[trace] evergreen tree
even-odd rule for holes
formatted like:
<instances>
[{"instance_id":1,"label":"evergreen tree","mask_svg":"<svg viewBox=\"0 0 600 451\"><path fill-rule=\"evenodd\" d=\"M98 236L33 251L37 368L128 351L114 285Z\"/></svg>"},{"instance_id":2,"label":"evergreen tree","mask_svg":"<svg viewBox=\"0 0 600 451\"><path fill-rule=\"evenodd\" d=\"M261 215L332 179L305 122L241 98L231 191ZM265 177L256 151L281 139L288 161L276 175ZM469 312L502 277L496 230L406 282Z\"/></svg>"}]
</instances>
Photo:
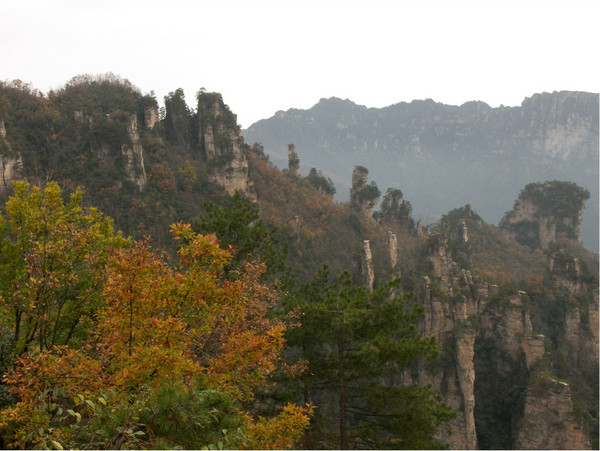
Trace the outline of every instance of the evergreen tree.
<instances>
[{"instance_id":1,"label":"evergreen tree","mask_svg":"<svg viewBox=\"0 0 600 451\"><path fill-rule=\"evenodd\" d=\"M235 252L235 256L228 266L230 270L239 267L241 263L254 259L260 259L267 267L267 276L281 275L281 282L287 287L292 283L290 271L285 265L287 246L280 243L280 238L275 228L271 228L261 220L258 207L245 199L237 190L233 196L227 196L224 206L219 206L212 202L205 203L206 214L201 216L198 221L193 224L193 228L196 232L204 234L211 233L217 236L222 247L232 246Z\"/></svg>"},{"instance_id":2,"label":"evergreen tree","mask_svg":"<svg viewBox=\"0 0 600 451\"><path fill-rule=\"evenodd\" d=\"M314 402L317 406L317 418L335 418L337 427L334 431L322 421L311 426L312 439L322 439L326 447L338 446L342 449L361 448L432 448L441 446L433 439L437 427L453 417L454 412L443 403L440 396L431 387L406 386L399 383L402 376L419 358L434 359L439 356L434 338L424 338L417 332L416 321L423 311L422 307L411 301L411 296L394 296L394 290L400 281L394 280L370 293L364 287L353 284L349 273L345 272L333 282L325 266L310 283L304 284L286 300L286 309L299 311L302 326L288 331L288 343L297 348L308 367L303 379L303 396L306 403ZM307 446L315 445L308 438Z\"/></svg>"}]
</instances>

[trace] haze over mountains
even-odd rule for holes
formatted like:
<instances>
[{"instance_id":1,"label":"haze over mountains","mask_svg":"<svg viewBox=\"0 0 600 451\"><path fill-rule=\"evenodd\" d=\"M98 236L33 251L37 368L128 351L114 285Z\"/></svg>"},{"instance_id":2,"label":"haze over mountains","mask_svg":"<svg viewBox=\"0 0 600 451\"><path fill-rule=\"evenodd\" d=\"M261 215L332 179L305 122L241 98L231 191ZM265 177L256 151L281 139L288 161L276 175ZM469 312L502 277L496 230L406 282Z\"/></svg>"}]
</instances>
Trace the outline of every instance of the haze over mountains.
<instances>
[{"instance_id":1,"label":"haze over mountains","mask_svg":"<svg viewBox=\"0 0 600 451\"><path fill-rule=\"evenodd\" d=\"M338 200L347 200L353 167L359 165L369 168L369 177L384 192L389 187L400 188L413 207L415 216L426 223L438 220L441 215L454 208L469 204L488 222L497 224L507 210L511 209L523 186L532 182L555 180L572 181L590 191L591 197L587 203L582 225L582 244L591 250L598 251L598 138L599 98L597 93L563 91L537 94L525 99L519 107L503 107L493 108L482 102L468 102L460 106L445 105L429 99L398 103L384 108L368 108L340 98L322 99L309 110L291 109L255 123L243 132L246 143L260 142L273 162L280 167L287 167L287 144L294 143L304 174L313 166L336 183Z\"/></svg>"}]
</instances>

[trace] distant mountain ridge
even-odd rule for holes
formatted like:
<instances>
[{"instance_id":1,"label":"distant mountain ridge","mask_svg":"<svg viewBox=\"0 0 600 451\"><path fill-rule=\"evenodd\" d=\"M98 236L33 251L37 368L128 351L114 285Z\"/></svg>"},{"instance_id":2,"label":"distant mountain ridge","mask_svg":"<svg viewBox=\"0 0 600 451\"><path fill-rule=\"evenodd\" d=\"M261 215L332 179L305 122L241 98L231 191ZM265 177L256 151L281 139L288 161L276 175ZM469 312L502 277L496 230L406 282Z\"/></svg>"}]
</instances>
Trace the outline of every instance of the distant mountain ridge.
<instances>
[{"instance_id":1,"label":"distant mountain ridge","mask_svg":"<svg viewBox=\"0 0 600 451\"><path fill-rule=\"evenodd\" d=\"M437 103L430 99L399 103L382 108L368 108L340 98L322 99L309 110L291 109L255 123L242 133L247 143L260 142L273 162L281 167L287 166L287 145L294 142L303 172L315 166L336 183L339 199L347 200L352 170L357 165L368 167L372 179L383 189L389 187L400 188L413 205L415 214L426 222L437 220L444 212L469 203L488 222L497 223L506 211L510 210L522 187L529 183L556 180L571 181L589 190L592 196L586 205L582 227L582 244L593 250L598 251L598 139L599 97L597 93L562 91L537 94L524 99L521 106L493 108L483 102L475 101L456 106Z\"/></svg>"}]
</instances>

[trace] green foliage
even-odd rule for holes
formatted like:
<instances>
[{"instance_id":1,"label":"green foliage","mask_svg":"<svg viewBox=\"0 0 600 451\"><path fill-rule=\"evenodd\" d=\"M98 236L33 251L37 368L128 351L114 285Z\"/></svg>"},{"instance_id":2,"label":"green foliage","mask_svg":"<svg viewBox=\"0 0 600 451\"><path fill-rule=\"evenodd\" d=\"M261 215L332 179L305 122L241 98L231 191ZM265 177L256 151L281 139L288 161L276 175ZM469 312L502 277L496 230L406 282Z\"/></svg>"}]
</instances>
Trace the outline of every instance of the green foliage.
<instances>
[{"instance_id":1,"label":"green foliage","mask_svg":"<svg viewBox=\"0 0 600 451\"><path fill-rule=\"evenodd\" d=\"M392 188L388 188L385 195L382 200L380 211L374 214L375 217L386 222L397 221L410 227L410 228L414 227L414 220L410 217L412 210L412 206L409 201L403 199L403 195L401 190Z\"/></svg>"},{"instance_id":2,"label":"green foliage","mask_svg":"<svg viewBox=\"0 0 600 451\"><path fill-rule=\"evenodd\" d=\"M189 387L174 383L156 388L143 386L137 394L123 395L113 390L106 390L94 396L86 396L79 394L73 398L66 397L59 389L47 394L48 401L43 407L51 417L50 426L32 431L29 439L36 449L229 449L243 447L247 439L242 431L248 420L240 411L238 406L226 395L218 391L204 388L200 384Z\"/></svg>"},{"instance_id":3,"label":"green foliage","mask_svg":"<svg viewBox=\"0 0 600 451\"><path fill-rule=\"evenodd\" d=\"M348 205L334 203L330 197L321 195L315 190L286 176L283 172L273 167L266 161L257 159L251 155L250 160L251 173L260 200L261 216L265 222L276 227L282 238L290 245L286 263L292 268L297 282L306 282L312 279L316 271L325 263L334 271L340 272L349 267L355 272L355 257L358 253L367 230L356 213Z\"/></svg>"},{"instance_id":4,"label":"green foliage","mask_svg":"<svg viewBox=\"0 0 600 451\"><path fill-rule=\"evenodd\" d=\"M361 188L356 190L353 194L353 196L360 204L367 203L373 203L379 198L381 193L377 186L376 182L372 181L369 185L365 185Z\"/></svg>"},{"instance_id":5,"label":"green foliage","mask_svg":"<svg viewBox=\"0 0 600 451\"><path fill-rule=\"evenodd\" d=\"M445 449L447 446L432 439L440 427L447 427L447 422L456 416L456 412L447 406L438 392L434 391L430 386L410 385L412 386L393 386L379 387L373 391L369 398L368 410L364 409L361 413L382 412L377 419L377 424L366 425L363 430L371 440L364 440L364 444L370 447L375 444L378 449ZM388 439L381 439L390 433L394 438Z\"/></svg>"},{"instance_id":6,"label":"green foliage","mask_svg":"<svg viewBox=\"0 0 600 451\"><path fill-rule=\"evenodd\" d=\"M67 203L63 201L62 192L56 183L49 183L43 190L17 181L14 185L15 193L6 204L6 220L0 215L0 273L0 297L4 299L2 313L13 329L13 343L17 354L26 351L35 343L40 350L67 343L85 336L85 332L100 302L98 290L102 283L104 270L111 248L128 246L129 242L113 231L112 221L95 209L82 209L82 193L78 190L71 195Z\"/></svg>"},{"instance_id":7,"label":"green foliage","mask_svg":"<svg viewBox=\"0 0 600 451\"><path fill-rule=\"evenodd\" d=\"M331 179L327 177L323 176L322 172L315 169L316 168L311 168L308 175L305 177L303 181L315 189L321 194L323 194L332 197L336 194L336 190Z\"/></svg>"},{"instance_id":8,"label":"green foliage","mask_svg":"<svg viewBox=\"0 0 600 451\"><path fill-rule=\"evenodd\" d=\"M298 174L298 173L300 166L300 160L297 155L295 151L295 148L294 144L288 144L288 164L289 174L293 174L294 175Z\"/></svg>"},{"instance_id":9,"label":"green foliage","mask_svg":"<svg viewBox=\"0 0 600 451\"><path fill-rule=\"evenodd\" d=\"M301 313L302 325L288 333L288 342L299 350L308 367L303 379L304 402L310 402L313 398L336 400L332 406L319 406L321 415L337 418L338 430L329 430L337 442L326 441L326 447L339 446L343 449L355 447L379 448L392 447L434 447L438 445L432 438L432 432L441 424L452 418L453 413L430 387L398 387L391 382L420 358L433 359L438 357L435 338L421 338L416 329L416 322L423 311L422 307L412 302L410 296L396 297L394 293L399 281L393 281L370 293L364 287L353 284L349 273L345 272L336 280L330 280L329 272L325 266L310 283L304 284L284 301L286 309ZM349 434L350 429L364 430L364 434ZM323 424L319 427L329 428Z\"/></svg>"},{"instance_id":10,"label":"green foliage","mask_svg":"<svg viewBox=\"0 0 600 451\"><path fill-rule=\"evenodd\" d=\"M165 132L167 140L180 146L185 148L189 148L192 141L192 125L191 127L192 116L185 101L185 97L182 87L170 93L164 99L166 112L165 123Z\"/></svg>"},{"instance_id":11,"label":"green foliage","mask_svg":"<svg viewBox=\"0 0 600 451\"><path fill-rule=\"evenodd\" d=\"M576 225L580 223L579 215L585 203L590 197L589 191L578 186L574 183L570 182L553 181L542 183L533 183L526 185L515 202L515 209L505 215L501 222L500 226L515 234L516 240L520 243L538 249L541 245L539 233L540 221L543 217L556 227L555 231L557 236L563 235L569 240L577 240L578 229ZM519 203L525 201L531 202L536 208L534 218L517 222L509 222L514 218L516 209Z\"/></svg>"},{"instance_id":12,"label":"green foliage","mask_svg":"<svg viewBox=\"0 0 600 451\"><path fill-rule=\"evenodd\" d=\"M460 227L463 221L476 222L481 222L482 220L480 216L475 212L469 204L468 204L463 207L455 209L443 215L439 223L442 224L448 228L448 230L455 234L461 233Z\"/></svg>"},{"instance_id":13,"label":"green foliage","mask_svg":"<svg viewBox=\"0 0 600 451\"><path fill-rule=\"evenodd\" d=\"M282 282L287 286L291 283L289 271L285 268L285 262L287 251L287 246L282 244L276 229L268 226L260 217L258 207L245 199L237 190L234 195L227 197L222 207L212 202L205 203L206 213L200 216L198 221L193 224L194 231L204 234L212 233L218 237L222 247L233 247L235 256L228 267L233 268L239 267L243 262L254 259L259 259L267 265L267 275L284 275Z\"/></svg>"},{"instance_id":14,"label":"green foliage","mask_svg":"<svg viewBox=\"0 0 600 451\"><path fill-rule=\"evenodd\" d=\"M58 105L66 105L75 110L82 111L83 115L93 116L110 113L116 111L137 111L142 93L127 80L110 73L95 76L89 75L81 75L73 77L61 90L50 92L50 98L56 101Z\"/></svg>"},{"instance_id":15,"label":"green foliage","mask_svg":"<svg viewBox=\"0 0 600 451\"><path fill-rule=\"evenodd\" d=\"M258 159L269 162L269 156L265 154L264 150L264 146L261 143L257 142L252 145L251 150L252 154Z\"/></svg>"},{"instance_id":16,"label":"green foliage","mask_svg":"<svg viewBox=\"0 0 600 451\"><path fill-rule=\"evenodd\" d=\"M160 437L172 447L180 447L184 449L191 449L201 447L215 447L221 449L239 448L244 442L244 436L241 430L245 423L245 419L239 412L238 408L228 396L218 391L194 388L190 390L175 386L164 386L155 395L148 400L147 407L140 415L140 421L148 426L155 436Z\"/></svg>"},{"instance_id":17,"label":"green foliage","mask_svg":"<svg viewBox=\"0 0 600 451\"><path fill-rule=\"evenodd\" d=\"M202 89L196 94L197 104L197 109L200 123L202 128L210 124L214 128L222 128L226 130L237 131L240 129L237 123L236 115L232 113L228 106L224 103L221 93L207 92Z\"/></svg>"},{"instance_id":18,"label":"green foliage","mask_svg":"<svg viewBox=\"0 0 600 451\"><path fill-rule=\"evenodd\" d=\"M529 221L523 220L508 227L515 235L515 240L520 244L530 247L534 249L541 248L540 229L539 223L535 221Z\"/></svg>"},{"instance_id":19,"label":"green foliage","mask_svg":"<svg viewBox=\"0 0 600 451\"><path fill-rule=\"evenodd\" d=\"M520 194L519 198L523 200L531 200L539 209L539 215L544 216L558 218L568 218L572 220L576 219L580 208L584 202L590 198L590 194L588 190L582 188L571 182L552 181L543 183L534 183L526 185Z\"/></svg>"}]
</instances>

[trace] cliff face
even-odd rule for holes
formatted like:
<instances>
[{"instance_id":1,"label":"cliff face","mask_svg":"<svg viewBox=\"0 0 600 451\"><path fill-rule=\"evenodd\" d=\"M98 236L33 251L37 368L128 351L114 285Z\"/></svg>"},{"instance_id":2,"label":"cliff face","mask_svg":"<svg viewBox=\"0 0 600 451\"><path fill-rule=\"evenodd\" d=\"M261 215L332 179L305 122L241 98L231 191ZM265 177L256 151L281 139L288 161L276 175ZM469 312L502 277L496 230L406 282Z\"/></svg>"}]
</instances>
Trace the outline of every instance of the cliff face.
<instances>
[{"instance_id":1,"label":"cliff face","mask_svg":"<svg viewBox=\"0 0 600 451\"><path fill-rule=\"evenodd\" d=\"M453 286L467 287L472 281L470 272L460 270L454 262L448 258L446 244L443 240L437 242L431 252L430 259L433 266L433 278L425 277L418 298L425 307L425 316L420 328L425 336L434 336L443 355L438 368L420 368L418 382L430 384L439 389L448 405L457 411L457 418L451 422L452 435L447 435L444 430L439 432L439 439L449 444L451 449L477 449L477 439L474 416L475 401L474 394L475 374L473 360L474 344L476 332L470 320L477 312L478 307L475 300L462 294L463 290L456 292ZM448 303L449 295L454 300Z\"/></svg>"},{"instance_id":2,"label":"cliff face","mask_svg":"<svg viewBox=\"0 0 600 451\"><path fill-rule=\"evenodd\" d=\"M523 419L519 425L515 441L515 449L592 449L581 423L576 416L571 398L571 392L569 384L559 381L548 376L538 376L528 387L525 395Z\"/></svg>"},{"instance_id":3,"label":"cliff face","mask_svg":"<svg viewBox=\"0 0 600 451\"><path fill-rule=\"evenodd\" d=\"M135 114L130 117L127 127L127 133L131 146L127 144L122 144L121 148L121 152L124 159L124 166L128 179L134 183L140 191L144 188L147 182L146 172L144 164L143 149L140 140L137 128L137 117ZM149 119L152 124L152 115Z\"/></svg>"},{"instance_id":4,"label":"cliff face","mask_svg":"<svg viewBox=\"0 0 600 451\"><path fill-rule=\"evenodd\" d=\"M237 190L254 200L257 198L249 177L249 171L247 150L244 144L242 134L235 117L224 104L220 94L204 93L198 96L198 115L199 143L208 164L212 169L213 180L226 189L229 194L233 194Z\"/></svg>"},{"instance_id":5,"label":"cliff face","mask_svg":"<svg viewBox=\"0 0 600 451\"><path fill-rule=\"evenodd\" d=\"M598 149L598 97L581 92L564 91L560 92L536 94L524 100L520 108L523 121L521 135L530 143L532 152L544 157L557 158L564 161L572 159L582 160L586 159L586 149L594 148Z\"/></svg>"},{"instance_id":6,"label":"cliff face","mask_svg":"<svg viewBox=\"0 0 600 451\"><path fill-rule=\"evenodd\" d=\"M373 291L373 287L374 279L375 278L370 245L370 240L363 240L363 247L361 257L361 270L365 285L370 292Z\"/></svg>"},{"instance_id":7,"label":"cliff face","mask_svg":"<svg viewBox=\"0 0 600 451\"><path fill-rule=\"evenodd\" d=\"M11 182L18 179L20 175L20 170L22 166L22 159L20 153L14 151L10 142L7 138L7 134L3 120L0 120L0 193L8 191L11 185Z\"/></svg>"},{"instance_id":8,"label":"cliff face","mask_svg":"<svg viewBox=\"0 0 600 451\"><path fill-rule=\"evenodd\" d=\"M147 183L147 176L144 161L144 150L140 139L137 113L128 114L121 111L116 111L112 113L107 113L101 118L85 114L79 110L74 111L76 140L83 146L89 143L88 151L91 155L91 159L101 168L106 171L111 171L120 166L124 172L126 179L134 183L139 191L143 190ZM90 139L90 136L99 136L99 130L112 129L112 134L100 138ZM153 114L148 112L147 119L153 127Z\"/></svg>"},{"instance_id":9,"label":"cliff face","mask_svg":"<svg viewBox=\"0 0 600 451\"><path fill-rule=\"evenodd\" d=\"M502 446L525 449L589 449L590 445L581 418L575 415L569 384L555 381L551 374L542 372L546 337L533 331L528 298L525 292L501 293L499 288L471 275L470 271L460 268L450 255L447 238L443 236L429 236L429 259L432 269L432 277L425 276L417 297L425 307L425 316L420 327L424 335L435 337L442 354L440 361L432 367L425 365L420 368L417 382L431 384L440 390L447 404L457 411L458 415L451 425L452 435L439 431L439 437L453 449L478 449L478 436L485 440L487 431L481 431L485 424L479 424L477 419L486 423L489 412L507 409L502 426L493 434L507 434ZM574 354L598 355L597 335L590 334L585 321L581 321L579 309L567 316L566 337ZM588 310L589 320L593 321L598 309L596 300ZM507 399L513 399L512 404L507 405Z\"/></svg>"}]
</instances>

